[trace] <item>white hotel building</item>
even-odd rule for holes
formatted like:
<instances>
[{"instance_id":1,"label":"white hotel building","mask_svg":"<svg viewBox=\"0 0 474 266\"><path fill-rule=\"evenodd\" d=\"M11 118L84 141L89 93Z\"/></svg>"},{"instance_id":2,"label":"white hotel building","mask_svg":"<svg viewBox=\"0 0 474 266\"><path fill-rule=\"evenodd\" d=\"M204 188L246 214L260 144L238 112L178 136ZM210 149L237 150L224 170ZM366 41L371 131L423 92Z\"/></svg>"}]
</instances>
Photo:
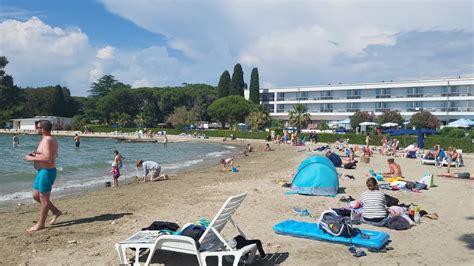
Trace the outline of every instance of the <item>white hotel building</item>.
<instances>
[{"instance_id":1,"label":"white hotel building","mask_svg":"<svg viewBox=\"0 0 474 266\"><path fill-rule=\"evenodd\" d=\"M398 82L393 81L376 83L354 84L333 84L313 86L260 89L262 103L270 109L270 116L275 119L288 120L288 115L295 104L302 104L306 106L311 116L312 124L322 120L330 121L346 119L358 111L368 111L379 115L386 110L395 110L400 112L403 117L407 118L419 111L426 110L434 114L444 123L461 118L467 118L474 119L474 77L465 77L440 79Z\"/></svg>"}]
</instances>

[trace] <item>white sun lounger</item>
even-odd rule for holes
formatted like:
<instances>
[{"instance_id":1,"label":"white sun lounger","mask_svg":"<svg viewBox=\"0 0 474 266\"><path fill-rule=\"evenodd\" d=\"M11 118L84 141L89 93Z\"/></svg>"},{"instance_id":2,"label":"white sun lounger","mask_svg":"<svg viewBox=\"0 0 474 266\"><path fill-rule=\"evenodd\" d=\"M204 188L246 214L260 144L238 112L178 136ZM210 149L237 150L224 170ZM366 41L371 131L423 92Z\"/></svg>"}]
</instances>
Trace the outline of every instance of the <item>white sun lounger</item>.
<instances>
[{"instance_id":1,"label":"white sun lounger","mask_svg":"<svg viewBox=\"0 0 474 266\"><path fill-rule=\"evenodd\" d=\"M215 256L218 258L218 265L222 265L223 256L233 256L234 260L233 265L237 266L240 260L243 255L249 254L246 264L253 261L255 254L257 248L255 244L248 245L240 249L232 248L223 237L220 233L228 222L232 223L241 236L245 236L241 230L233 220L232 216L248 194L241 194L235 196L229 197L209 225L199 240L200 248L197 248L197 244L195 240L187 236L175 235L159 235L159 231L140 231L135 234L126 240L116 244L116 248L119 258L121 264L127 264L126 248L135 248L135 258L134 265L139 265L139 258L140 250L145 249L150 249L145 265L149 265L154 254L157 249L189 254L196 255L199 265L206 265L206 257Z\"/></svg>"}]
</instances>

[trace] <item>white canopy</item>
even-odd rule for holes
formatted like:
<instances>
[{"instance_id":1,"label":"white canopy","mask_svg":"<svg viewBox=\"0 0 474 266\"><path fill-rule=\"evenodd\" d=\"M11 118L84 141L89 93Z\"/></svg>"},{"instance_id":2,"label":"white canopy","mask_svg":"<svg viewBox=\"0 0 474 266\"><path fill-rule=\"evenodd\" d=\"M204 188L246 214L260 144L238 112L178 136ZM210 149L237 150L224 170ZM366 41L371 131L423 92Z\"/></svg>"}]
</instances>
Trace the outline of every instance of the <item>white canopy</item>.
<instances>
[{"instance_id":1,"label":"white canopy","mask_svg":"<svg viewBox=\"0 0 474 266\"><path fill-rule=\"evenodd\" d=\"M372 122L367 122L369 121L365 122L359 123L360 126L374 126L378 125L378 123Z\"/></svg>"},{"instance_id":2,"label":"white canopy","mask_svg":"<svg viewBox=\"0 0 474 266\"><path fill-rule=\"evenodd\" d=\"M395 127L399 125L400 124L392 122L388 122L381 125L383 127Z\"/></svg>"},{"instance_id":3,"label":"white canopy","mask_svg":"<svg viewBox=\"0 0 474 266\"><path fill-rule=\"evenodd\" d=\"M469 119L465 119L461 118L448 124L447 126L450 127L460 127L465 128L474 127L474 121L473 121Z\"/></svg>"}]
</instances>

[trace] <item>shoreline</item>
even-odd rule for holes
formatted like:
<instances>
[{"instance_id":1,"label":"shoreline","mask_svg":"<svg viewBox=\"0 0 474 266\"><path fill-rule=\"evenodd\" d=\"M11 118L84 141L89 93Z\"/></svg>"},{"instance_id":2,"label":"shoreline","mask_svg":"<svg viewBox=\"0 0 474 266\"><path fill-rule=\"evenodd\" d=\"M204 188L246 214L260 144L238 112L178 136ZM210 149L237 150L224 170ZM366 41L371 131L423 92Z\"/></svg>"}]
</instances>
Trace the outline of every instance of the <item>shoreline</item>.
<instances>
[{"instance_id":1,"label":"shoreline","mask_svg":"<svg viewBox=\"0 0 474 266\"><path fill-rule=\"evenodd\" d=\"M359 163L356 170L347 170L338 168L338 172L353 174L357 180L352 180L342 177L339 181L345 192L333 198L283 194L288 190L278 185L279 180L291 181L291 177L302 160L308 156L320 154L304 151L309 147L296 147L284 145L270 144L274 152L261 152L265 141L255 140L239 140L233 144L241 146L251 142L257 150L246 156L240 154L236 157L237 173L223 172L218 164L182 173L166 181L138 183L57 199L53 202L65 213L55 226L48 226L45 230L32 234L24 233L38 217L39 206L35 204L14 207L11 211L0 210L0 217L5 223L0 229L0 263L28 265L59 264L85 264L116 265L118 260L114 245L156 220L176 222L180 225L195 221L201 217L211 219L229 196L244 193L249 194L234 216L235 220L250 239L260 239L270 261L256 261L256 265L273 265L277 263L282 265L349 264L401 264L470 264L474 259L474 248L469 246L469 236L473 221L468 217L474 217L474 203L473 198L474 182L435 177L437 187L418 193L383 191L405 203L416 203L429 212L437 212L440 217L437 221L423 218L421 224L406 231L397 231L366 225L356 227L390 233L394 250L386 253L368 253L366 257L355 258L348 253L347 246L330 243L279 235L273 233L272 226L285 219L291 219L314 222L315 218L295 215L291 208L307 209L316 216L327 208L347 206L338 198L350 195L357 199L365 189L365 175L370 167L378 171L386 170L386 157L376 154L370 164ZM408 180L416 180L426 171L436 174L446 170L431 166L421 166L417 160L395 158L401 163ZM196 265L195 258L186 255L158 252L152 261L152 265ZM467 156L464 168L453 168L454 173L460 170L474 172L472 156ZM224 236L230 238L236 235L234 231L225 229Z\"/></svg>"},{"instance_id":2,"label":"shoreline","mask_svg":"<svg viewBox=\"0 0 474 266\"><path fill-rule=\"evenodd\" d=\"M96 191L109 188L105 186L104 182L111 181L111 178L104 181L98 180L102 177L95 176L90 178L97 179L97 182L88 185L72 187L63 187L60 189L53 187L52 199L55 200L61 198L67 197L70 195L79 195L85 193ZM164 172L172 176L183 174L194 171L198 171L217 164L217 158L210 158L208 159L204 159L198 163L185 166L181 168L164 169ZM16 206L22 206L28 204L35 204L30 195L25 198L21 196L16 197L18 198L14 198L0 202L0 210ZM210 141L211 143L226 146L234 146L234 149L228 149L230 153L226 156L238 156L239 152L239 147L243 148L243 144L239 143L220 143L214 139ZM121 176L119 183L123 183L124 185L128 185L137 182L135 172L134 172L129 175ZM174 143L185 142L198 143L201 141L196 139L185 140L180 138L176 138L177 141L168 141L168 143ZM15 195L19 193L31 195L31 191L18 191L9 195ZM53 135L57 137L64 137L64 135ZM89 136L90 138L94 138L96 136ZM105 138L111 138L110 136Z\"/></svg>"}]
</instances>

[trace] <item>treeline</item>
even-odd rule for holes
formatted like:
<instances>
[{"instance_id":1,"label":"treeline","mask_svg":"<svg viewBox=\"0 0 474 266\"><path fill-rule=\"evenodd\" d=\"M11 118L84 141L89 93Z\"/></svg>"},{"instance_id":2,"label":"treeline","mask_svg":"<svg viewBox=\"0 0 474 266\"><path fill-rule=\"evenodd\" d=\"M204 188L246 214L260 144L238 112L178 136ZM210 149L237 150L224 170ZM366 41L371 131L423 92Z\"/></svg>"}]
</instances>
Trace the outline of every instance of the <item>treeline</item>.
<instances>
[{"instance_id":1,"label":"treeline","mask_svg":"<svg viewBox=\"0 0 474 266\"><path fill-rule=\"evenodd\" d=\"M109 124L116 123L123 127L156 127L158 123L166 123L172 126L180 126L201 121L216 121L221 122L223 126L229 123L244 122L254 110L265 114L254 115L258 128L269 121L268 112L258 105L259 99L258 70L254 67L251 78L251 93L254 104L243 98L244 90L247 86L244 81L244 75L240 64L236 64L232 78L227 70L221 75L218 87L205 84L183 84L183 86L169 87L149 87L132 89L130 85L117 81L113 75L105 75L92 84L87 97L74 97L70 95L69 89L58 85L38 88L20 88L14 85L13 78L5 73L4 69L9 61L4 57L0 57L0 122L2 126L12 118L23 118L44 115L70 117L74 117L75 129L91 122Z\"/></svg>"}]
</instances>

